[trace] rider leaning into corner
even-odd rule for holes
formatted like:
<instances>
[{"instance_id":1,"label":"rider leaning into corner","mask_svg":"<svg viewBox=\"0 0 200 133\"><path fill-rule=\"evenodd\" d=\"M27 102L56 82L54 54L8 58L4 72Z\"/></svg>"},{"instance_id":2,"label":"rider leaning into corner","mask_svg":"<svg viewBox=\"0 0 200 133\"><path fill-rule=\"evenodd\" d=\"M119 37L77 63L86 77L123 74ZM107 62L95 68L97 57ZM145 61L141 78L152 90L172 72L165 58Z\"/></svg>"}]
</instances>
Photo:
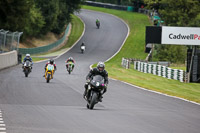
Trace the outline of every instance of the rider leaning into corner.
<instances>
[{"instance_id":1,"label":"rider leaning into corner","mask_svg":"<svg viewBox=\"0 0 200 133\"><path fill-rule=\"evenodd\" d=\"M86 99L87 99L86 95L87 95L88 86L90 82L90 80L91 80L93 76L98 75L102 75L100 76L104 77L104 81L105 87L102 94L100 94L99 101L102 102L103 95L102 97L102 95L107 91L108 79L108 74L106 70L105 69L105 64L103 62L99 62L96 68L91 69L89 73L86 78L87 82L85 84L85 91L83 96L85 100Z\"/></svg>"}]
</instances>

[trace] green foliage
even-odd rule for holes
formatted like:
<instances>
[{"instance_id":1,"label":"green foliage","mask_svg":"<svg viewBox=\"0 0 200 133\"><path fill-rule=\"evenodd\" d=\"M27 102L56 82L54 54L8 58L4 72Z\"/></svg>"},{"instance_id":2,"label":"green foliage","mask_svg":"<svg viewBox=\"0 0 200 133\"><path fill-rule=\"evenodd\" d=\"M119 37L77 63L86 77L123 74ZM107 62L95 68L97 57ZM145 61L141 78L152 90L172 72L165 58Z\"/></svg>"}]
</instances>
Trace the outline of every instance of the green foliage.
<instances>
[{"instance_id":1,"label":"green foliage","mask_svg":"<svg viewBox=\"0 0 200 133\"><path fill-rule=\"evenodd\" d=\"M153 60L156 61L170 61L172 63L182 63L184 64L186 58L187 52L187 48L186 46L170 45L162 45L159 44L155 45L155 50L153 54Z\"/></svg>"},{"instance_id":2,"label":"green foliage","mask_svg":"<svg viewBox=\"0 0 200 133\"><path fill-rule=\"evenodd\" d=\"M44 28L45 22L43 16L41 14L40 10L34 6L34 7L30 9L30 16L32 17L29 17L29 21L27 22L29 22L25 28L24 31L27 35L34 36L38 36L38 35L40 32L42 28L43 26Z\"/></svg>"},{"instance_id":3,"label":"green foliage","mask_svg":"<svg viewBox=\"0 0 200 133\"><path fill-rule=\"evenodd\" d=\"M196 20L197 15L200 13L200 2L197 0L175 0L177 1L171 0L162 0L161 3L163 5L159 12L167 25L172 26L189 26L191 22L191 20ZM199 25L195 25L193 26L197 26Z\"/></svg>"},{"instance_id":4,"label":"green foliage","mask_svg":"<svg viewBox=\"0 0 200 133\"><path fill-rule=\"evenodd\" d=\"M147 5L146 8L151 9L158 10L160 6L160 2L163 0L144 0L144 3Z\"/></svg>"},{"instance_id":5,"label":"green foliage","mask_svg":"<svg viewBox=\"0 0 200 133\"><path fill-rule=\"evenodd\" d=\"M59 4L59 13L57 18L57 22L52 31L55 33L60 34L64 29L65 25L71 21L71 14L75 13L73 12L75 11L79 11L81 2L80 0L62 0L64 1L60 1Z\"/></svg>"},{"instance_id":6,"label":"green foliage","mask_svg":"<svg viewBox=\"0 0 200 133\"><path fill-rule=\"evenodd\" d=\"M158 11L161 16L161 17L165 22L166 25L171 26L190 26L199 27L200 25L200 16L199 18L200 10L200 1L198 0L144 0L145 4L148 6L145 6L149 9L154 9Z\"/></svg>"},{"instance_id":7,"label":"green foliage","mask_svg":"<svg viewBox=\"0 0 200 133\"><path fill-rule=\"evenodd\" d=\"M196 27L200 27L200 13L198 13L198 15L194 18L192 18L189 24L189 26Z\"/></svg>"},{"instance_id":8,"label":"green foliage","mask_svg":"<svg viewBox=\"0 0 200 133\"><path fill-rule=\"evenodd\" d=\"M45 34L53 29L57 22L57 19L59 11L59 1L55 0L48 0L48 2L43 0L37 0L36 2L37 8L40 8L46 24L42 29L41 32L42 30L42 34Z\"/></svg>"}]
</instances>

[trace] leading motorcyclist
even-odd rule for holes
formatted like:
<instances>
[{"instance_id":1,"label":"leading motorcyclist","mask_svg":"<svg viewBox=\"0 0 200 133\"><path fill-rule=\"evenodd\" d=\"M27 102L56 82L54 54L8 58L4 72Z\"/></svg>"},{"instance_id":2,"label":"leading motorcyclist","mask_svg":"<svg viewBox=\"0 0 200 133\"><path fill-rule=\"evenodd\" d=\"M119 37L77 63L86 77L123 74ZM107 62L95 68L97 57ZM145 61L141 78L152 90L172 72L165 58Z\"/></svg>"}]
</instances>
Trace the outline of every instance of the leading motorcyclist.
<instances>
[{"instance_id":1,"label":"leading motorcyclist","mask_svg":"<svg viewBox=\"0 0 200 133\"><path fill-rule=\"evenodd\" d=\"M83 94L84 99L87 99L88 86L90 82L90 80L91 80L93 76L100 75L104 78L104 82L105 86L102 94L100 94L99 99L100 102L102 102L103 95L102 97L102 95L107 91L108 79L108 74L106 70L105 71L105 66L104 62L99 62L97 65L97 67L90 70L89 74L87 75L86 80L87 80L84 87L85 87L84 96Z\"/></svg>"}]
</instances>

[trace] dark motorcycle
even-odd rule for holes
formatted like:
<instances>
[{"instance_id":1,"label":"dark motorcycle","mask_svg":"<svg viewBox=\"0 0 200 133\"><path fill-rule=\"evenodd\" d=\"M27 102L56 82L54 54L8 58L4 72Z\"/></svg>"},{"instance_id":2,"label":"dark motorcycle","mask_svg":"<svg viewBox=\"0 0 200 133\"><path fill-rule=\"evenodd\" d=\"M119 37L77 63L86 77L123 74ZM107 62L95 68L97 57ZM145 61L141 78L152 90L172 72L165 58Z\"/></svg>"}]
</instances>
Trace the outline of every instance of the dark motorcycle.
<instances>
[{"instance_id":1,"label":"dark motorcycle","mask_svg":"<svg viewBox=\"0 0 200 133\"><path fill-rule=\"evenodd\" d=\"M25 75L25 77L28 77L28 74L31 72L32 64L31 62L27 60L23 65L23 71Z\"/></svg>"},{"instance_id":2,"label":"dark motorcycle","mask_svg":"<svg viewBox=\"0 0 200 133\"><path fill-rule=\"evenodd\" d=\"M101 95L103 92L105 86L104 82L104 78L100 75L95 75L97 76L94 76L92 80L91 80L89 84L88 89L86 96L87 97L86 101L88 102L87 104L87 108L89 109L93 109L95 104L97 104L99 101L99 99Z\"/></svg>"},{"instance_id":3,"label":"dark motorcycle","mask_svg":"<svg viewBox=\"0 0 200 133\"><path fill-rule=\"evenodd\" d=\"M100 27L100 22L96 22L96 25L99 30Z\"/></svg>"}]
</instances>

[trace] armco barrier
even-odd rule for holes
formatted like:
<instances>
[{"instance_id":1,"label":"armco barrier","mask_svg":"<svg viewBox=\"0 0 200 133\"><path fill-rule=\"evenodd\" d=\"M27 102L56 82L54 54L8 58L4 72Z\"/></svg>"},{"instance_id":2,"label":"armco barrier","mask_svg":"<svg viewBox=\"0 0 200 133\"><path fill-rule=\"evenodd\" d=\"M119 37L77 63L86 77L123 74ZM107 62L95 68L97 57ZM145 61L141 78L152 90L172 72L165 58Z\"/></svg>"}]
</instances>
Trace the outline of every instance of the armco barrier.
<instances>
[{"instance_id":1,"label":"armco barrier","mask_svg":"<svg viewBox=\"0 0 200 133\"><path fill-rule=\"evenodd\" d=\"M69 30L69 27L71 26L68 25L65 31L65 33L62 38L55 42L51 44L44 46L33 48L19 48L19 53L22 54L28 54L26 53L32 54L36 54L46 52L53 49L57 47L63 43L65 39L67 34L68 34Z\"/></svg>"},{"instance_id":2,"label":"armco barrier","mask_svg":"<svg viewBox=\"0 0 200 133\"><path fill-rule=\"evenodd\" d=\"M184 82L185 81L185 77L186 73L185 71L176 69L168 68L169 67L154 64L150 64L143 62L138 61L134 61L134 69L135 69L141 72L147 73L151 73L155 75L161 76L165 78L179 80L180 82Z\"/></svg>"},{"instance_id":3,"label":"armco barrier","mask_svg":"<svg viewBox=\"0 0 200 133\"><path fill-rule=\"evenodd\" d=\"M15 50L13 51L2 53L0 55L0 70L8 67L16 65L18 63L17 58L17 51Z\"/></svg>"}]
</instances>

